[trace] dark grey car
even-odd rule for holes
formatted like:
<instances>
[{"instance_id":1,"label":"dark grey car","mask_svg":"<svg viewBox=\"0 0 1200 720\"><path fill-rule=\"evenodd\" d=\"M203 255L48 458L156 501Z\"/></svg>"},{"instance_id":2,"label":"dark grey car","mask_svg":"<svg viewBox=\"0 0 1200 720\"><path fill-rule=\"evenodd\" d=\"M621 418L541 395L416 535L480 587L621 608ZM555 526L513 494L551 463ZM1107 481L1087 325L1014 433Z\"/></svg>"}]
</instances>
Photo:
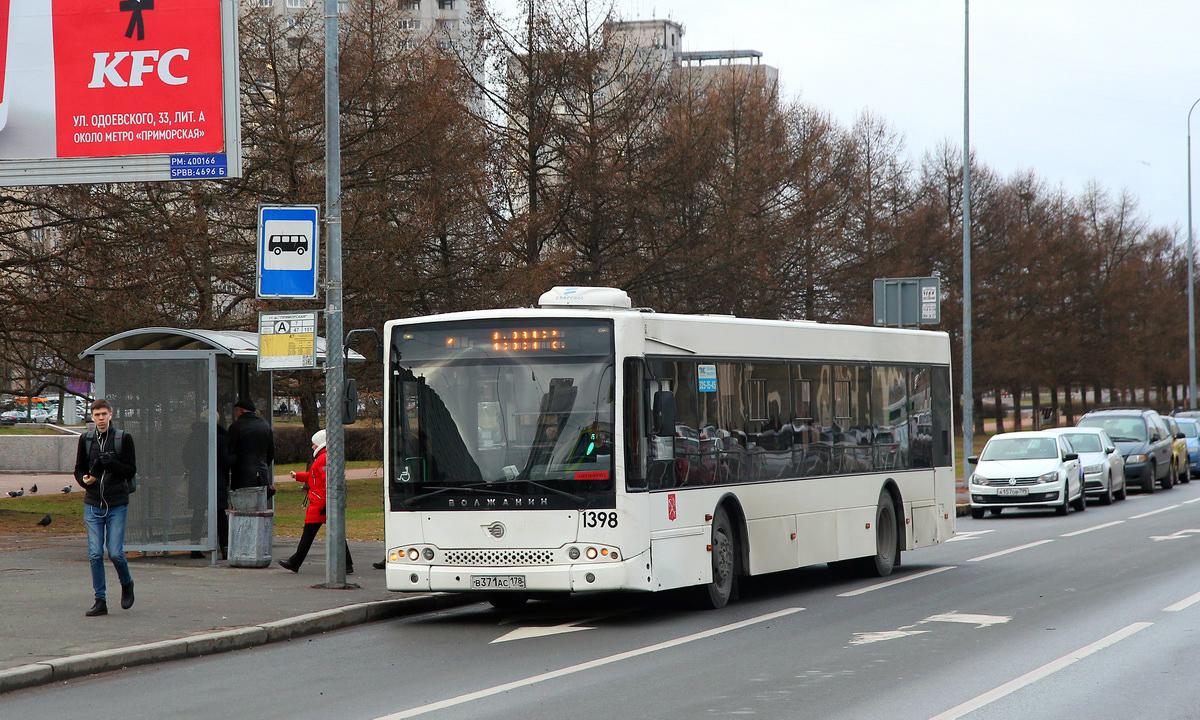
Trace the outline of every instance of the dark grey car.
<instances>
[{"instance_id":1,"label":"dark grey car","mask_svg":"<svg viewBox=\"0 0 1200 720\"><path fill-rule=\"evenodd\" d=\"M1174 466L1173 453L1174 439L1158 412L1145 408L1108 408L1094 410L1084 415L1077 424L1081 426L1103 428L1124 456L1127 483L1139 486L1143 492L1150 493L1154 492L1156 480L1165 490L1173 487L1177 471Z\"/></svg>"}]
</instances>

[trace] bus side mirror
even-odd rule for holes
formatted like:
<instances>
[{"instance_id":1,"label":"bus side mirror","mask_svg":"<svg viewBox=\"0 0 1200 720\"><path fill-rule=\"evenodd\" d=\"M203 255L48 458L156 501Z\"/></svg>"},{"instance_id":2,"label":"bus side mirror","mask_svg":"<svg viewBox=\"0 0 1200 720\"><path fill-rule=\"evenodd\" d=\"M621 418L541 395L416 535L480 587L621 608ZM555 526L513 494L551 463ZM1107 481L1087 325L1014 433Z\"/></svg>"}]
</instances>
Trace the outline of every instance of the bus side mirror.
<instances>
[{"instance_id":1,"label":"bus side mirror","mask_svg":"<svg viewBox=\"0 0 1200 720\"><path fill-rule=\"evenodd\" d=\"M342 410L342 421L344 425L356 423L358 406L358 400L356 380L353 378L347 378L344 382L343 407Z\"/></svg>"},{"instance_id":2,"label":"bus side mirror","mask_svg":"<svg viewBox=\"0 0 1200 720\"><path fill-rule=\"evenodd\" d=\"M653 395L652 410L653 423L652 434L657 437L673 437L675 432L675 398L672 391L658 391Z\"/></svg>"}]
</instances>

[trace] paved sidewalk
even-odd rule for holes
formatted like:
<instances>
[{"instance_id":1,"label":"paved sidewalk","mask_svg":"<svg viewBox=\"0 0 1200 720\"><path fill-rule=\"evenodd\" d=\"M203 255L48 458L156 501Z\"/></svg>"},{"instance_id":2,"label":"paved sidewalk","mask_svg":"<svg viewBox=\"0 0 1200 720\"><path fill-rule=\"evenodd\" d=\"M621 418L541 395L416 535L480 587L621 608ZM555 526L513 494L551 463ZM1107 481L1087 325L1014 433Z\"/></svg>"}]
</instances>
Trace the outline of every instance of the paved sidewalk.
<instances>
[{"instance_id":1,"label":"paved sidewalk","mask_svg":"<svg viewBox=\"0 0 1200 720\"><path fill-rule=\"evenodd\" d=\"M466 596L440 594L408 595L386 591L384 571L372 569L371 562L383 558L382 542L351 542L357 573L346 580L358 588L333 590L313 587L325 582L325 542L321 535L298 574L279 568L231 568L225 561L212 566L209 559L191 559L188 553L129 558L137 600L128 612L119 608L120 585L107 558L109 615L90 619L83 614L93 602L85 536L44 536L21 534L0 536L0 693L78 676L135 665L238 649L389 617L470 602ZM273 545L273 561L290 555L297 540L277 536Z\"/></svg>"}]
</instances>

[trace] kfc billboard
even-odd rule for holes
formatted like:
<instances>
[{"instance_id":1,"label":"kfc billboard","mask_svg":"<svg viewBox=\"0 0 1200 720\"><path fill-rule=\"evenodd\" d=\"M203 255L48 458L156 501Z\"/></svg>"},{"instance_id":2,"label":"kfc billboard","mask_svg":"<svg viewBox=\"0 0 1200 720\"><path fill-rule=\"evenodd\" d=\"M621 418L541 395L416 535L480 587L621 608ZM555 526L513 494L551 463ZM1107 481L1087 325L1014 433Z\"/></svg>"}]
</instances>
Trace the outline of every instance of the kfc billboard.
<instances>
[{"instance_id":1,"label":"kfc billboard","mask_svg":"<svg viewBox=\"0 0 1200 720\"><path fill-rule=\"evenodd\" d=\"M31 185L78 182L110 182L224 177L240 175L235 0L0 0L0 36L7 44L0 56L0 185Z\"/></svg>"}]
</instances>

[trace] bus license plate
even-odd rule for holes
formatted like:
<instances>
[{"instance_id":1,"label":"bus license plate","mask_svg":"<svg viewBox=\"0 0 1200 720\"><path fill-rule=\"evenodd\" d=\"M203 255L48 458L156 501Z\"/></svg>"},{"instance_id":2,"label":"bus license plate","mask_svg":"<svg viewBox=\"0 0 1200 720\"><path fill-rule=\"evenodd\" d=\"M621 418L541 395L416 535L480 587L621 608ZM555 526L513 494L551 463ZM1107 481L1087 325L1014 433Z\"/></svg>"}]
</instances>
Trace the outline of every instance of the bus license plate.
<instances>
[{"instance_id":1,"label":"bus license plate","mask_svg":"<svg viewBox=\"0 0 1200 720\"><path fill-rule=\"evenodd\" d=\"M472 575L470 578L471 587L475 589L526 589L526 580L525 576L514 575L510 576L486 576Z\"/></svg>"},{"instance_id":2,"label":"bus license plate","mask_svg":"<svg viewBox=\"0 0 1200 720\"><path fill-rule=\"evenodd\" d=\"M1006 496L1024 496L1028 495L1028 488L997 488L997 495Z\"/></svg>"}]
</instances>

